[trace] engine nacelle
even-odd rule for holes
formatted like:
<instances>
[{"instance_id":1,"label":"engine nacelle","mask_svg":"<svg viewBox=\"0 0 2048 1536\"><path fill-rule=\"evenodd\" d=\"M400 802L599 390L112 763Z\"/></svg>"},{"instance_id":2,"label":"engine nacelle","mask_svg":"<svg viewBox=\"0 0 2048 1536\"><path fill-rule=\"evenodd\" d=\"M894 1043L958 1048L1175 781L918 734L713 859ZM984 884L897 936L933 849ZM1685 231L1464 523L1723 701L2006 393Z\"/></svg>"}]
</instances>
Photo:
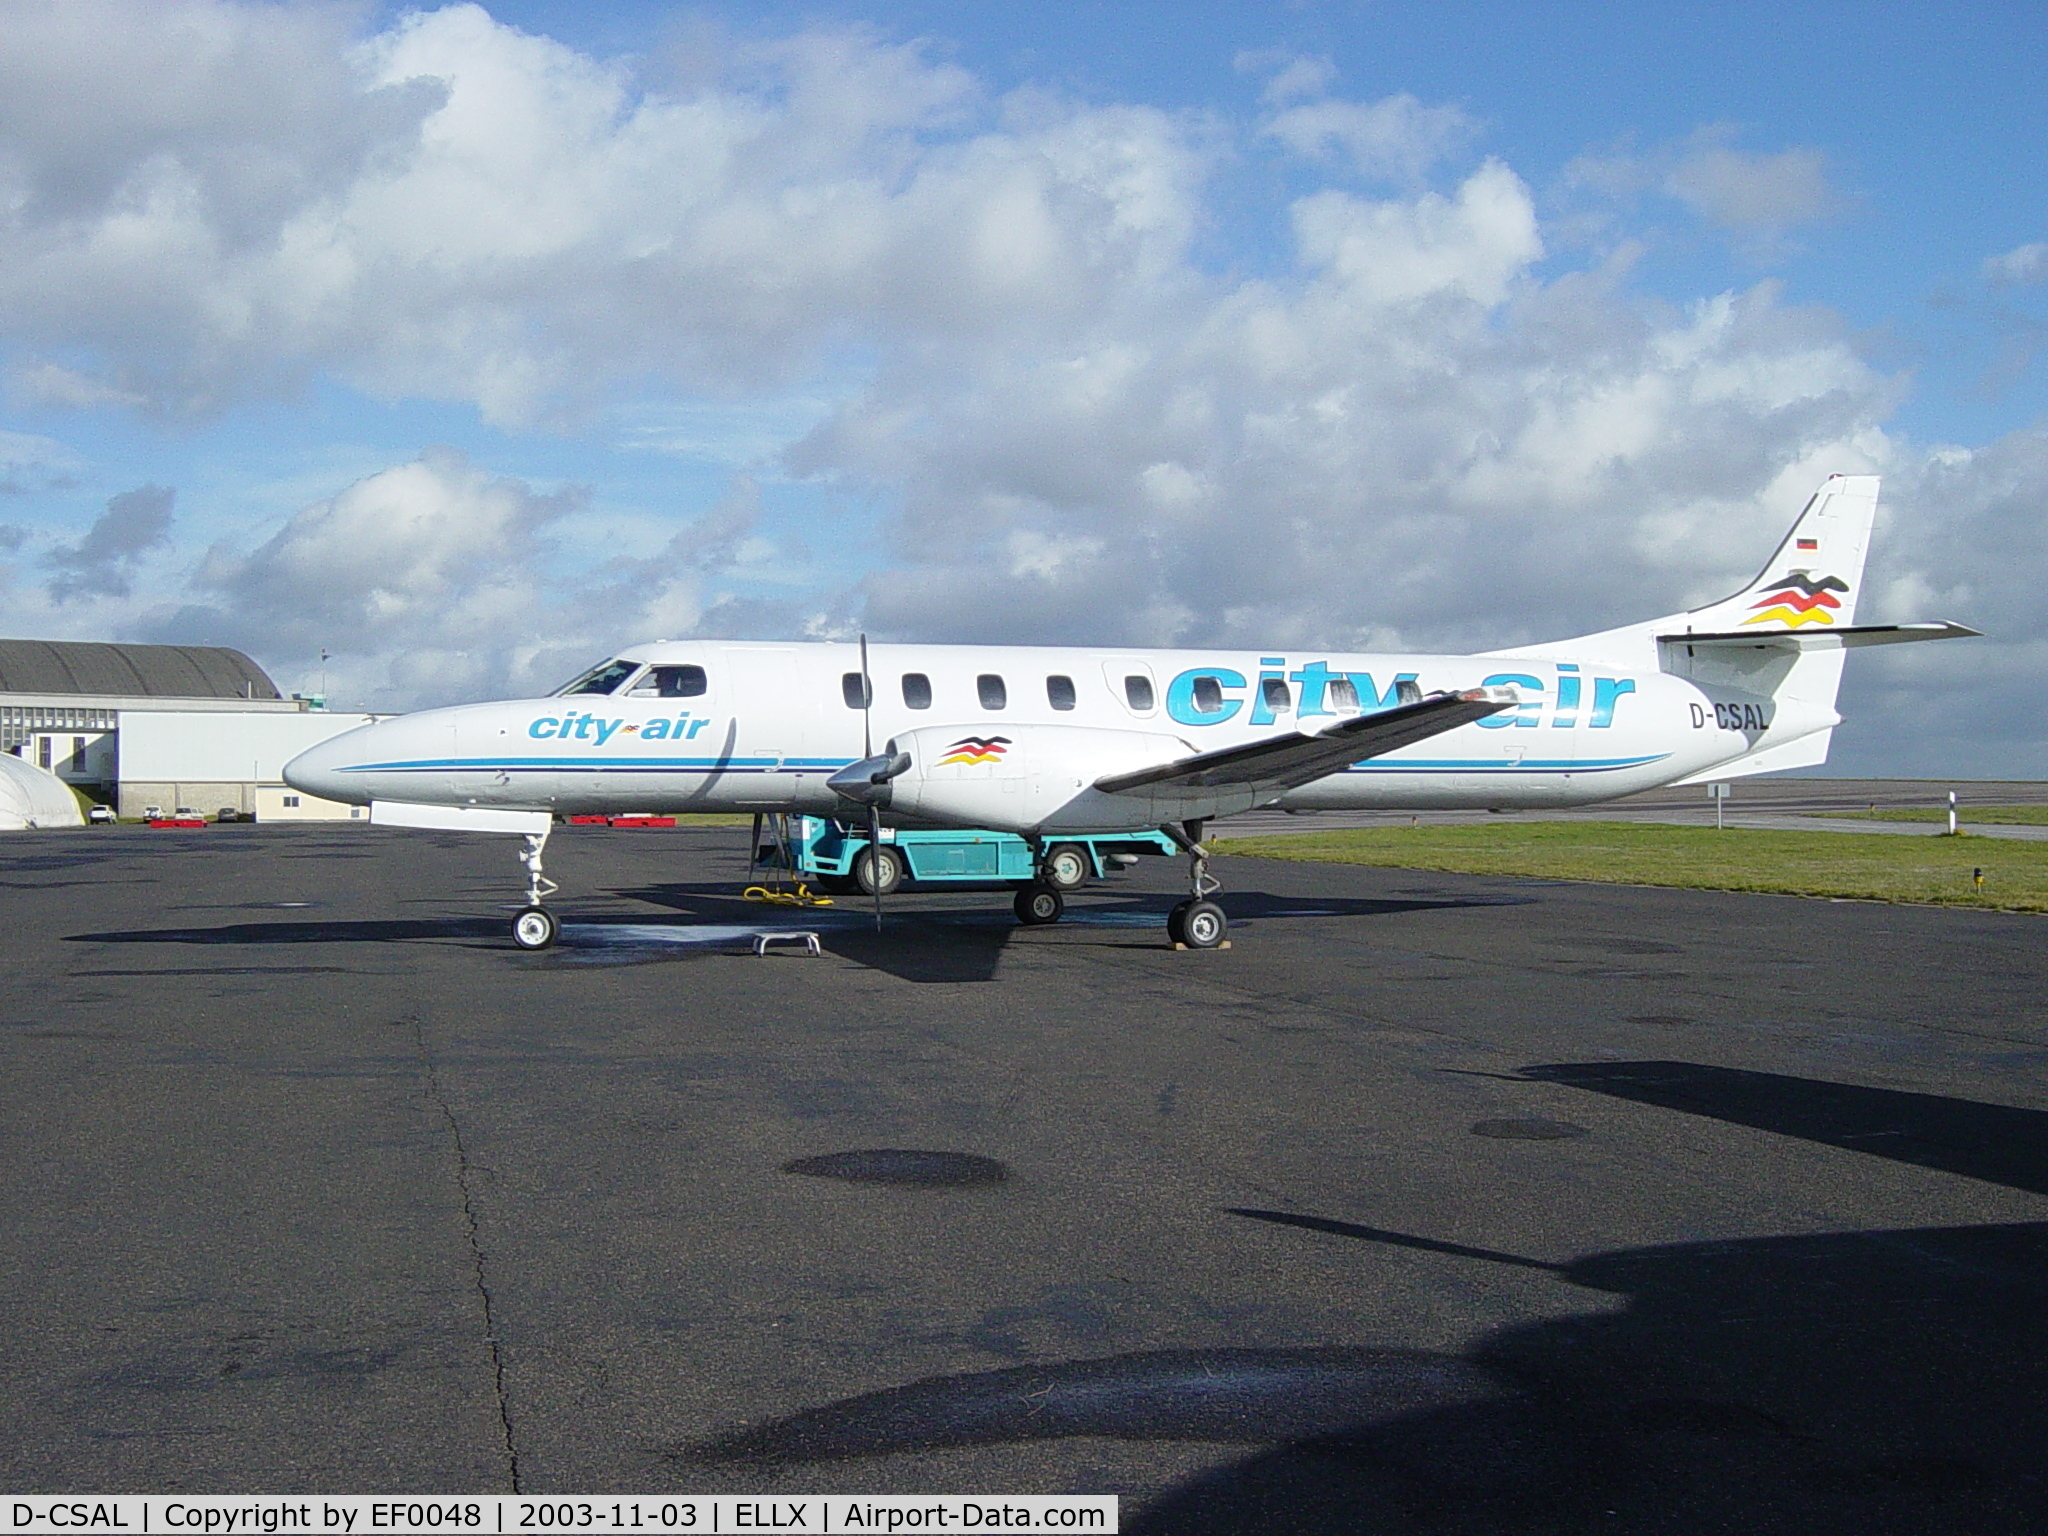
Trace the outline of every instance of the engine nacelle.
<instances>
[{"instance_id":1,"label":"engine nacelle","mask_svg":"<svg viewBox=\"0 0 2048 1536\"><path fill-rule=\"evenodd\" d=\"M1179 760L1195 751L1185 740L1160 734L1076 726L1027 725L1004 728L985 726L974 729L927 727L897 734L887 745L885 757L908 756L909 764L888 776L886 806L895 814L1018 833L1137 829L1157 824L1149 795L1106 796L1091 787L1098 778Z\"/></svg>"}]
</instances>

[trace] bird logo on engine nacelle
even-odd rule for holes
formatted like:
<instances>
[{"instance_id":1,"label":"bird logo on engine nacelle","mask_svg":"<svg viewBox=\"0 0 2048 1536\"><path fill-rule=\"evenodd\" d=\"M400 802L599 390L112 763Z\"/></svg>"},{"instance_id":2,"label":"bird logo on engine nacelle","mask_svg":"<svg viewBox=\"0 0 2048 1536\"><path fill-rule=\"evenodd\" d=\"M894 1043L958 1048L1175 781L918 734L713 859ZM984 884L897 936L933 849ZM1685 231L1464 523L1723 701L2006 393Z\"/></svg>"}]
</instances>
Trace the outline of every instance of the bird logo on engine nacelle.
<instances>
[{"instance_id":1,"label":"bird logo on engine nacelle","mask_svg":"<svg viewBox=\"0 0 2048 1536\"><path fill-rule=\"evenodd\" d=\"M1001 737L979 738L969 736L948 746L947 755L939 760L938 766L958 765L973 766L1000 761L1011 742L1009 738Z\"/></svg>"}]
</instances>

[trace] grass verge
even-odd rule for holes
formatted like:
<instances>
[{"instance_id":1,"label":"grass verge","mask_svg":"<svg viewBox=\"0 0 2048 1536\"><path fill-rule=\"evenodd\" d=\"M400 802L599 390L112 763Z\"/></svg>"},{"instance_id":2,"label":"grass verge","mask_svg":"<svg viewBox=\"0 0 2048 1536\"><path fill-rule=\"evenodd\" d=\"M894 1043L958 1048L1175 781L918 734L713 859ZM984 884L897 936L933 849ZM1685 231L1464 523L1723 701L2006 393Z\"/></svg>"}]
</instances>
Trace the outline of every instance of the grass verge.
<instances>
[{"instance_id":1,"label":"grass verge","mask_svg":"<svg viewBox=\"0 0 2048 1536\"><path fill-rule=\"evenodd\" d=\"M1481 874L1967 906L2009 911L2048 912L2048 844L1981 839L1714 829L1616 822L1517 822L1497 825L1378 828L1223 840L1219 851L1248 856ZM1973 880L1977 868L1985 875L1981 892Z\"/></svg>"}]
</instances>

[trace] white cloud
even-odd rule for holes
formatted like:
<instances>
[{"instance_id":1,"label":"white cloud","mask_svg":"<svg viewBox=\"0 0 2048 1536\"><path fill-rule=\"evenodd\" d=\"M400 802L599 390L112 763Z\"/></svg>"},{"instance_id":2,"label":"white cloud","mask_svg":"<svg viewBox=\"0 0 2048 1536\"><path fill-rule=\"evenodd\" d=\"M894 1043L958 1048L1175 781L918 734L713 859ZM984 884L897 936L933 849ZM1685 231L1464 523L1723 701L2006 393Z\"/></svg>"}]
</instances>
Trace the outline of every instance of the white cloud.
<instances>
[{"instance_id":1,"label":"white cloud","mask_svg":"<svg viewBox=\"0 0 2048 1536\"><path fill-rule=\"evenodd\" d=\"M1360 175L1408 183L1419 181L1434 165L1472 140L1478 127L1462 110L1453 106L1426 107L1416 97L1403 93L1369 104L1332 100L1313 101L1277 112L1261 129L1300 156L1317 159L1343 158Z\"/></svg>"},{"instance_id":2,"label":"white cloud","mask_svg":"<svg viewBox=\"0 0 2048 1536\"><path fill-rule=\"evenodd\" d=\"M75 545L56 547L43 557L42 564L56 572L45 587L51 600L61 606L82 598L127 598L131 593L135 573L143 555L169 545L175 493L171 488L148 485L110 497L103 513Z\"/></svg>"},{"instance_id":3,"label":"white cloud","mask_svg":"<svg viewBox=\"0 0 2048 1536\"><path fill-rule=\"evenodd\" d=\"M17 495L71 485L84 468L84 464L76 454L59 442L39 435L0 430L0 496Z\"/></svg>"},{"instance_id":4,"label":"white cloud","mask_svg":"<svg viewBox=\"0 0 2048 1536\"><path fill-rule=\"evenodd\" d=\"M1684 140L1643 153L1621 152L1583 155L1567 166L1564 183L1625 204L1648 191L1676 200L1710 224L1729 233L1738 247L1754 259L1773 260L1791 250L1790 235L1796 228L1841 218L1851 204L1830 182L1826 155L1811 147L1797 146L1773 153L1749 153L1736 147L1737 131L1728 124L1704 126Z\"/></svg>"},{"instance_id":5,"label":"white cloud","mask_svg":"<svg viewBox=\"0 0 2048 1536\"><path fill-rule=\"evenodd\" d=\"M4 126L23 146L0 177L13 217L0 222L0 331L20 346L90 354L94 367L32 356L16 367L16 388L56 402L140 396L162 411L203 410L331 368L378 394L474 401L495 422L521 424L652 377L731 390L797 379L829 349L880 330L985 338L1055 311L1084 311L1132 273L1169 269L1190 232L1200 163L1163 113L1018 100L1002 130L974 127L975 83L961 70L855 32L812 32L756 47L723 76L653 89L618 68L500 24L470 4L412 15L349 47L336 10L84 0L37 10L0 55ZM33 110L35 102L92 102L94 115Z\"/></svg>"},{"instance_id":6,"label":"white cloud","mask_svg":"<svg viewBox=\"0 0 2048 1536\"><path fill-rule=\"evenodd\" d=\"M1243 74L1267 74L1269 78L1261 93L1262 102L1273 105L1300 97L1324 95L1335 79L1337 72L1333 62L1326 56L1299 55L1283 49L1241 51L1233 60L1234 69Z\"/></svg>"},{"instance_id":7,"label":"white cloud","mask_svg":"<svg viewBox=\"0 0 2048 1536\"><path fill-rule=\"evenodd\" d=\"M1987 281L1998 287L2024 286L2048 279L2048 242L2031 242L1999 255L1987 258L1983 264L1983 273Z\"/></svg>"}]
</instances>

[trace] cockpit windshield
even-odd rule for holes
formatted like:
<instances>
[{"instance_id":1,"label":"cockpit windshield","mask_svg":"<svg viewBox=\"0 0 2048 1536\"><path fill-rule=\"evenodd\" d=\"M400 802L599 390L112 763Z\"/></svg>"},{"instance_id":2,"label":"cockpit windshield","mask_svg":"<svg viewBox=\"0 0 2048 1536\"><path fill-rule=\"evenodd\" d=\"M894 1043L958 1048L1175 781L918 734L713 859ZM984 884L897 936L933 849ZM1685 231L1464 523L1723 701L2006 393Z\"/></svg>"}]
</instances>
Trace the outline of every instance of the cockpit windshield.
<instances>
[{"instance_id":1,"label":"cockpit windshield","mask_svg":"<svg viewBox=\"0 0 2048 1536\"><path fill-rule=\"evenodd\" d=\"M628 678L640 670L641 662L613 659L599 664L555 692L554 696L561 697L586 694L609 695Z\"/></svg>"}]
</instances>

